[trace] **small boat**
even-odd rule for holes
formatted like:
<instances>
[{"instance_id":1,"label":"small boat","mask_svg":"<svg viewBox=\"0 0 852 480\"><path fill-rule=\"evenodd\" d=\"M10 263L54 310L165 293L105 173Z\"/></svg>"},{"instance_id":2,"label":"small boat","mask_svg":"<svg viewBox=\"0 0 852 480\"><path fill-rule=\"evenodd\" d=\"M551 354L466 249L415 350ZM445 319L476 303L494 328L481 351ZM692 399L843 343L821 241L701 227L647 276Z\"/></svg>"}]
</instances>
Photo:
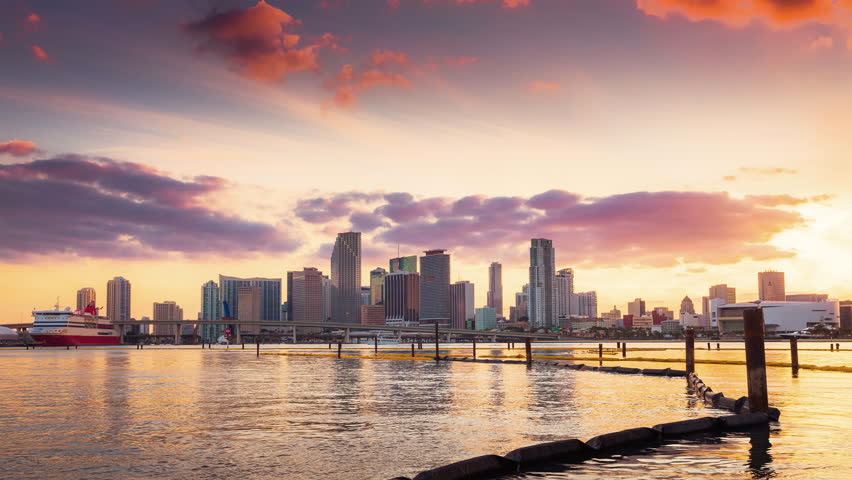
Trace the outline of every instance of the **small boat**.
<instances>
[{"instance_id":1,"label":"small boat","mask_svg":"<svg viewBox=\"0 0 852 480\"><path fill-rule=\"evenodd\" d=\"M217 344L220 345L229 345L229 342L227 338L223 335L217 339Z\"/></svg>"}]
</instances>

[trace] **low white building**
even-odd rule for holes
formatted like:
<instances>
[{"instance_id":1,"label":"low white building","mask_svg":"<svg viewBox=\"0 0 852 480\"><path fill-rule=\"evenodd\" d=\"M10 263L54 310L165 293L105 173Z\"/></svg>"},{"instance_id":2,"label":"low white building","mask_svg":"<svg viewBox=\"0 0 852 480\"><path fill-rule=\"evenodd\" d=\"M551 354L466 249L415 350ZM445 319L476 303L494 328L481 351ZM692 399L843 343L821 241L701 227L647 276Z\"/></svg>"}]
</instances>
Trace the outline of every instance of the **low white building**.
<instances>
[{"instance_id":1,"label":"low white building","mask_svg":"<svg viewBox=\"0 0 852 480\"><path fill-rule=\"evenodd\" d=\"M778 333L800 331L812 326L823 324L831 328L839 328L839 303L836 299L823 302L779 302L767 301L752 303L742 303L718 305L711 305L711 319L717 321L720 333L743 331L744 315L744 310L760 306L764 313L764 322L768 329L773 329Z\"/></svg>"}]
</instances>

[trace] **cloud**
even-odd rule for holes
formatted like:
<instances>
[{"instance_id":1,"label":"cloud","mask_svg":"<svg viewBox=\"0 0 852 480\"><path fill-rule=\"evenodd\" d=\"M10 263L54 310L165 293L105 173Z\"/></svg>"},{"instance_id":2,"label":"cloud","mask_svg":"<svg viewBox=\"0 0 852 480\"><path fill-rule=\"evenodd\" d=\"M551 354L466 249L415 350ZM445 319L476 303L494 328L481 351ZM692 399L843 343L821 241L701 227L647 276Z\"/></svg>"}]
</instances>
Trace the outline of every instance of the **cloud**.
<instances>
[{"instance_id":1,"label":"cloud","mask_svg":"<svg viewBox=\"0 0 852 480\"><path fill-rule=\"evenodd\" d=\"M561 90L561 85L559 82L547 81L535 81L529 84L527 88L530 92L535 93L555 92Z\"/></svg>"},{"instance_id":2,"label":"cloud","mask_svg":"<svg viewBox=\"0 0 852 480\"><path fill-rule=\"evenodd\" d=\"M34 13L30 13L22 22L24 29L28 32L34 32L40 30L42 26L42 20L39 14Z\"/></svg>"},{"instance_id":3,"label":"cloud","mask_svg":"<svg viewBox=\"0 0 852 480\"><path fill-rule=\"evenodd\" d=\"M668 267L680 264L732 264L745 259L764 260L791 257L793 252L780 249L770 243L775 234L805 225L805 219L798 213L783 208L818 200L787 195L754 196L737 198L724 193L687 192L639 192L586 199L578 194L562 190L551 190L527 197L496 197L473 195L459 198L431 197L419 199L406 192L387 193L369 203L375 207L371 214L350 204L335 215L335 220L341 213L358 214L351 218L354 227L364 226L364 232L374 232L368 242L411 248L425 247L437 243L467 258L486 261L498 251L503 258L521 261L526 255L530 238L541 237L554 239L560 262L604 266L634 265L657 267Z\"/></svg>"},{"instance_id":4,"label":"cloud","mask_svg":"<svg viewBox=\"0 0 852 480\"><path fill-rule=\"evenodd\" d=\"M31 48L31 53L37 60L52 64L55 63L54 59L41 47L37 45L33 45Z\"/></svg>"},{"instance_id":5,"label":"cloud","mask_svg":"<svg viewBox=\"0 0 852 480\"><path fill-rule=\"evenodd\" d=\"M738 173L742 175L755 176L771 176L794 175L798 174L798 170L786 168L778 167L756 168L758 167L742 167L738 169ZM735 181L738 177L735 175L727 175L722 177L724 181Z\"/></svg>"},{"instance_id":6,"label":"cloud","mask_svg":"<svg viewBox=\"0 0 852 480\"><path fill-rule=\"evenodd\" d=\"M461 6L464 5L497 3L499 3L504 7L510 9L514 9L522 7L526 7L530 5L531 0L446 0L448 4ZM400 7L401 3L401 0L386 0L386 4L391 8L395 9ZM436 3L438 0L416 0L422 3Z\"/></svg>"},{"instance_id":7,"label":"cloud","mask_svg":"<svg viewBox=\"0 0 852 480\"><path fill-rule=\"evenodd\" d=\"M301 22L287 13L261 0L254 6L244 9L212 14L197 22L184 24L183 29L206 39L197 49L201 52L213 51L225 56L242 75L259 81L268 82L280 81L288 74L294 72L319 70L318 60L319 50L323 46L340 49L335 36L327 34L320 38L316 44L299 47L301 36L291 32Z\"/></svg>"},{"instance_id":8,"label":"cloud","mask_svg":"<svg viewBox=\"0 0 852 480\"><path fill-rule=\"evenodd\" d=\"M12 140L7 142L0 142L0 154L6 154L14 156L26 156L36 151L35 143L30 141Z\"/></svg>"},{"instance_id":9,"label":"cloud","mask_svg":"<svg viewBox=\"0 0 852 480\"><path fill-rule=\"evenodd\" d=\"M385 67L391 64L395 63L404 65L408 63L409 59L408 55L403 52L396 52L388 50L376 50L370 57L370 63L375 66L380 67Z\"/></svg>"},{"instance_id":10,"label":"cloud","mask_svg":"<svg viewBox=\"0 0 852 480\"><path fill-rule=\"evenodd\" d=\"M345 217L352 215L355 211L355 206L365 204L380 199L381 195L377 193L346 192L333 195L329 197L318 197L307 199L298 200L294 213L297 217L309 223L317 224L326 223Z\"/></svg>"},{"instance_id":11,"label":"cloud","mask_svg":"<svg viewBox=\"0 0 852 480\"><path fill-rule=\"evenodd\" d=\"M714 20L733 27L744 27L753 22L760 22L773 28L787 28L810 22L829 24L847 24L849 5L833 0L650 0L636 0L637 8L646 14L666 19L676 16L684 17L691 21Z\"/></svg>"},{"instance_id":12,"label":"cloud","mask_svg":"<svg viewBox=\"0 0 852 480\"><path fill-rule=\"evenodd\" d=\"M44 160L0 166L0 226L5 234L0 239L0 259L11 260L29 256L58 254L83 257L110 258L152 258L174 253L189 255L222 254L239 257L255 252L284 252L293 250L300 245L273 225L250 221L205 207L204 196L221 190L226 184L221 178L201 176L186 180L175 179L144 165L99 158L66 155Z\"/></svg>"},{"instance_id":13,"label":"cloud","mask_svg":"<svg viewBox=\"0 0 852 480\"><path fill-rule=\"evenodd\" d=\"M477 57L457 56L448 56L444 58L444 64L452 66L466 66L474 63L478 63L481 59Z\"/></svg>"},{"instance_id":14,"label":"cloud","mask_svg":"<svg viewBox=\"0 0 852 480\"><path fill-rule=\"evenodd\" d=\"M354 106L357 102L357 95L365 90L383 87L395 87L405 89L411 88L412 84L410 80L402 74L390 71L371 69L359 72L351 65L347 64L342 67L341 71L325 83L326 88L334 90L335 94L332 100L338 107L346 108Z\"/></svg>"},{"instance_id":15,"label":"cloud","mask_svg":"<svg viewBox=\"0 0 852 480\"><path fill-rule=\"evenodd\" d=\"M834 42L832 37L824 36L820 36L815 39L809 44L808 49L812 51L828 50L833 48Z\"/></svg>"}]
</instances>

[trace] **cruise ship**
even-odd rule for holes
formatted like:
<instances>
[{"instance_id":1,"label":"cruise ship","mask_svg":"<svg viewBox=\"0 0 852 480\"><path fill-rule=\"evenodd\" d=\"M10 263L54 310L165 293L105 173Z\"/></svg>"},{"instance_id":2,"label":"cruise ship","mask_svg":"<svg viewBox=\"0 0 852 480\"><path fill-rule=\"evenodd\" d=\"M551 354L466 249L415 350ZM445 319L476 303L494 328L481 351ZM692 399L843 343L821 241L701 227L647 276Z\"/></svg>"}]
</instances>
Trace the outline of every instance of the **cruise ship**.
<instances>
[{"instance_id":1,"label":"cruise ship","mask_svg":"<svg viewBox=\"0 0 852 480\"><path fill-rule=\"evenodd\" d=\"M117 345L121 342L118 331L111 323L108 317L99 316L96 307L89 305L83 312L77 311L71 311L70 306L60 311L58 307L53 310L33 310L33 327L29 329L29 334L37 343L48 346L107 345Z\"/></svg>"}]
</instances>

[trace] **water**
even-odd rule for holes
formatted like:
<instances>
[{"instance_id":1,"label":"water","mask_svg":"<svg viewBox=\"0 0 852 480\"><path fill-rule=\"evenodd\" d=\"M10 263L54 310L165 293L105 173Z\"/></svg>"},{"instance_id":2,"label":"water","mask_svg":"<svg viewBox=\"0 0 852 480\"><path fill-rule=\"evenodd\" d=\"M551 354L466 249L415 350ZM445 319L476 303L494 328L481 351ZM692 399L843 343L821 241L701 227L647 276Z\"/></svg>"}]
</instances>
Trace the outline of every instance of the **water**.
<instances>
[{"instance_id":1,"label":"water","mask_svg":"<svg viewBox=\"0 0 852 480\"><path fill-rule=\"evenodd\" d=\"M405 361L264 355L257 359L252 349L148 348L142 351L131 348L64 350L0 349L0 478L284 478L387 479L482 454L504 454L514 448L545 441L592 436L617 430L728 412L709 409L686 392L684 380L575 371L554 367L451 362ZM782 420L767 434L737 434L679 442L618 458L591 460L582 465L548 466L547 471L516 476L529 478L852 478L850 373L802 370L795 379L787 368L768 369L771 403L782 410ZM698 364L698 374L710 387L734 397L746 394L744 366ZM806 351L811 348L828 349L828 344L801 342L800 362L824 365L851 365L852 343L842 343L842 352ZM658 350L629 352L628 360L605 364L665 369L677 364L630 362L629 357L681 358L684 351L662 349L679 345L630 343L632 347ZM738 344L721 351L697 351L697 358L744 359ZM538 354L588 354L566 343L534 352ZM326 347L266 347L264 351L299 351L328 354ZM478 354L518 354L495 345L479 345ZM346 350L369 358L373 347ZM469 352L469 345L450 346L452 353ZM785 350L768 353L786 361Z\"/></svg>"}]
</instances>

